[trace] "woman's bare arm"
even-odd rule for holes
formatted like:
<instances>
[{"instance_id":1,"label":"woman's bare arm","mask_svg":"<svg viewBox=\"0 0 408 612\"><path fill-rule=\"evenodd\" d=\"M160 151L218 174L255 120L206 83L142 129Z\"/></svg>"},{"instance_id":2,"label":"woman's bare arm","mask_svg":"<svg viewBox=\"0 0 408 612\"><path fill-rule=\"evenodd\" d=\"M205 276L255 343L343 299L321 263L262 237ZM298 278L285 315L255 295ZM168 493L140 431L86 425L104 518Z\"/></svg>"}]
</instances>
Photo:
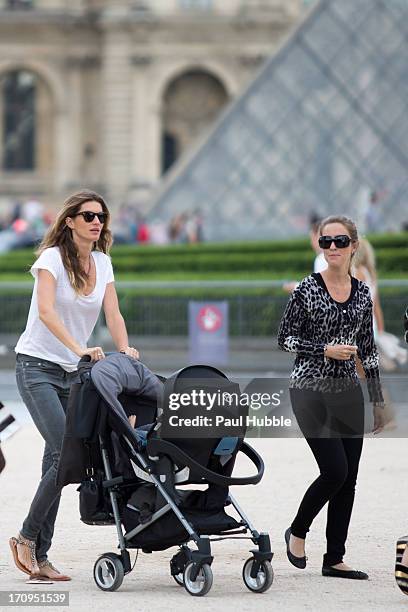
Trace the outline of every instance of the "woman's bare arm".
<instances>
[{"instance_id":1,"label":"woman's bare arm","mask_svg":"<svg viewBox=\"0 0 408 612\"><path fill-rule=\"evenodd\" d=\"M112 338L118 350L121 351L125 350L128 346L128 336L125 323L123 317L120 312L117 295L114 283L112 282L107 284L103 304L106 322L108 328Z\"/></svg>"},{"instance_id":2,"label":"woman's bare arm","mask_svg":"<svg viewBox=\"0 0 408 612\"><path fill-rule=\"evenodd\" d=\"M118 350L136 359L139 359L139 353L137 349L128 346L128 335L124 319L120 311L118 299L114 282L106 284L105 294L103 302L106 323L112 338Z\"/></svg>"}]
</instances>

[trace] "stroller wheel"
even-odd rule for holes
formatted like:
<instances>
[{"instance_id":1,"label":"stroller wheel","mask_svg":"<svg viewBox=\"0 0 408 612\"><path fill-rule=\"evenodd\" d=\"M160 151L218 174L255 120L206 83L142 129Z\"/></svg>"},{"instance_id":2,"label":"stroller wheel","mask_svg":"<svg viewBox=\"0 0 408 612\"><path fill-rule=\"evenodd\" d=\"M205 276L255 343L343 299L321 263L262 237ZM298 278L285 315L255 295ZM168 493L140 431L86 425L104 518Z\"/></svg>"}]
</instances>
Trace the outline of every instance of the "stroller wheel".
<instances>
[{"instance_id":1,"label":"stroller wheel","mask_svg":"<svg viewBox=\"0 0 408 612\"><path fill-rule=\"evenodd\" d=\"M184 584L184 582L183 573L178 573L180 574L174 575L172 576L175 581L178 585L183 586Z\"/></svg>"},{"instance_id":2,"label":"stroller wheel","mask_svg":"<svg viewBox=\"0 0 408 612\"><path fill-rule=\"evenodd\" d=\"M183 544L180 548L178 553L174 555L170 562L170 569L171 575L175 581L179 586L184 586L184 579L183 575L185 567L191 560L191 552L187 546Z\"/></svg>"},{"instance_id":3,"label":"stroller wheel","mask_svg":"<svg viewBox=\"0 0 408 612\"><path fill-rule=\"evenodd\" d=\"M209 564L203 564L198 573L196 580L192 582L191 575L194 563L190 562L185 567L183 576L185 589L193 596L205 596L211 588L213 581L213 574Z\"/></svg>"},{"instance_id":4,"label":"stroller wheel","mask_svg":"<svg viewBox=\"0 0 408 612\"><path fill-rule=\"evenodd\" d=\"M104 591L116 591L121 585L124 578L124 568L120 556L113 553L106 553L98 558L94 566L94 579L97 586Z\"/></svg>"},{"instance_id":5,"label":"stroller wheel","mask_svg":"<svg viewBox=\"0 0 408 612\"><path fill-rule=\"evenodd\" d=\"M255 559L252 557L245 562L242 574L244 583L249 590L258 593L262 593L268 590L272 584L274 576L273 570L270 561L267 560L261 561L256 578L251 577L251 572Z\"/></svg>"}]
</instances>

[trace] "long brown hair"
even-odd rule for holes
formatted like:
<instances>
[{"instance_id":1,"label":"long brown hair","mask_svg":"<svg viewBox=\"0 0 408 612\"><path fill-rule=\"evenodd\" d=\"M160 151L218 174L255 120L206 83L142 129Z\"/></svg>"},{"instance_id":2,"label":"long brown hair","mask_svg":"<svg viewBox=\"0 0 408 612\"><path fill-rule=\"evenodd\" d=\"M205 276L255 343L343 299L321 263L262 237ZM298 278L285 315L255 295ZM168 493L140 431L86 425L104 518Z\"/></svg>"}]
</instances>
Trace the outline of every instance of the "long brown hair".
<instances>
[{"instance_id":1,"label":"long brown hair","mask_svg":"<svg viewBox=\"0 0 408 612\"><path fill-rule=\"evenodd\" d=\"M320 224L319 235L322 236L323 234L323 230L326 225L334 223L338 223L343 225L349 233L352 245L353 244L357 243L359 239L356 224L349 218L345 216L339 215L334 215L326 217ZM353 258L355 254L355 252L351 254L348 271L350 275L351 274Z\"/></svg>"},{"instance_id":2,"label":"long brown hair","mask_svg":"<svg viewBox=\"0 0 408 612\"><path fill-rule=\"evenodd\" d=\"M107 206L103 198L95 192L88 190L84 190L74 194L67 198L58 214L54 223L48 230L36 252L37 257L46 249L55 246L59 247L64 267L66 270L71 284L76 293L80 293L85 288L87 280L87 276L80 264L78 251L72 236L72 230L66 225L66 218L75 216L80 210L81 206L87 202L95 201L101 204L102 211L107 214L107 218L104 224L98 241L94 243L92 250L97 250L102 252L108 254L113 241L111 232L109 228L110 214Z\"/></svg>"}]
</instances>

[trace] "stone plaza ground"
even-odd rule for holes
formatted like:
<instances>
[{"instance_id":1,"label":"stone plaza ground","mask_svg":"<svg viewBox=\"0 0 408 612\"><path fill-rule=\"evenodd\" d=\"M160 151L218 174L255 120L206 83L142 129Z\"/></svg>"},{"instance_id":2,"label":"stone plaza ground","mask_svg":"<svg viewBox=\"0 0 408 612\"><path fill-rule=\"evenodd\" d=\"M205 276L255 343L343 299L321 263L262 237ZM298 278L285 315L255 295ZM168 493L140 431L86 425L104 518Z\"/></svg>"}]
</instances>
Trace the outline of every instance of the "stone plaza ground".
<instances>
[{"instance_id":1,"label":"stone plaza ground","mask_svg":"<svg viewBox=\"0 0 408 612\"><path fill-rule=\"evenodd\" d=\"M51 558L57 566L72 576L72 582L52 585L26 585L25 576L14 567L7 542L9 537L16 534L25 515L37 484L41 465L42 442L35 428L27 420L20 431L3 445L8 465L0 478L1 506L0 590L21 590L31 592L69 590L70 600L69 611L116 610L160 611L197 609L258 611L269 609L288 612L305 610L331 612L351 609L355 612L370 610L405 610L408 602L396 586L393 574L395 540L408 532L408 500L406 450L408 440L401 438L367 438L364 446L354 511L350 528L346 560L355 567L369 572L370 580L365 582L351 581L322 577L320 572L324 543L325 510L318 516L307 539L308 567L304 570L298 570L290 565L286 557L283 533L294 514L303 492L317 474L316 465L303 439L254 439L250 441L264 457L266 469L264 478L258 486L234 487L235 496L257 527L270 533L274 553L273 566L276 579L267 594L253 594L246 589L241 578L242 565L249 555L250 542L240 540L213 543L214 586L206 597L193 599L170 578L169 561L175 549L150 555L140 553L134 570L124 581L120 590L114 593L104 593L97 589L92 576L93 564L99 555L116 549L117 541L114 527L89 527L79 521L77 488L71 485L64 490L56 530ZM248 465L238 464L237 471L243 473Z\"/></svg>"}]
</instances>

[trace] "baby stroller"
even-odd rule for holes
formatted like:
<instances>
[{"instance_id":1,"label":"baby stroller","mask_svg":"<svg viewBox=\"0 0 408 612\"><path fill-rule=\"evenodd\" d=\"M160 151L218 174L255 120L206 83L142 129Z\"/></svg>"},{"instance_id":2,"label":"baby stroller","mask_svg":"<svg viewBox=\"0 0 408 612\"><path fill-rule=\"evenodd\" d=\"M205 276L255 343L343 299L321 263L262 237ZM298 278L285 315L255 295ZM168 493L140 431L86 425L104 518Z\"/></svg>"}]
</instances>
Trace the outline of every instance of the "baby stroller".
<instances>
[{"instance_id":1,"label":"baby stroller","mask_svg":"<svg viewBox=\"0 0 408 612\"><path fill-rule=\"evenodd\" d=\"M148 553L176 546L180 549L170 561L170 575L193 596L203 596L210 590L213 580L211 542L231 538L251 540L255 546L243 567L242 576L247 588L256 593L266 592L273 582L272 557L269 534L259 533L229 491L229 485L257 484L263 476L264 464L258 453L239 437L179 439L162 437L158 403L166 406L170 393L193 388L197 380L203 385L231 390L233 384L220 370L204 365L187 366L166 380L157 378L142 364L125 355L114 354L95 364L82 364L81 382L73 386L67 412L67 423L57 480L63 485L79 481L81 519L89 525L116 524L120 553L107 552L98 558L94 566L94 581L102 591L115 591L121 586L124 576L132 571L129 548ZM244 477L232 477L236 456L240 451L256 466L256 474ZM126 415L137 414L136 429L132 428ZM181 485L207 485L206 489L181 489ZM230 505L239 516L235 519L224 510ZM122 374L125 370L138 372L129 384L130 375ZM108 387L111 383L117 386L113 391ZM126 385L119 381L121 375Z\"/></svg>"}]
</instances>

